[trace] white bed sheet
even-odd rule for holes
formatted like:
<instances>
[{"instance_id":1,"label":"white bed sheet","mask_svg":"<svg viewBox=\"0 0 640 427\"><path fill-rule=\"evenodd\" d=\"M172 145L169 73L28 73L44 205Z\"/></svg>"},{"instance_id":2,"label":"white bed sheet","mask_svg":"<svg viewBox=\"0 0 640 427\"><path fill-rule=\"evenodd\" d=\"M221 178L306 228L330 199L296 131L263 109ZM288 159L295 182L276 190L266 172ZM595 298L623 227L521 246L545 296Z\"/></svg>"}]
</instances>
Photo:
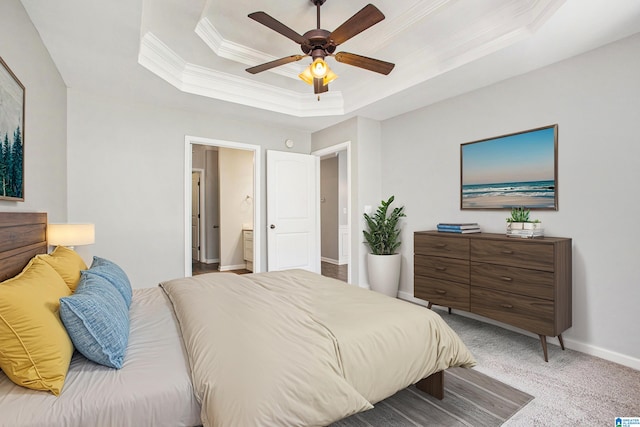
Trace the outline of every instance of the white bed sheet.
<instances>
[{"instance_id":1,"label":"white bed sheet","mask_svg":"<svg viewBox=\"0 0 640 427\"><path fill-rule=\"evenodd\" d=\"M158 288L135 289L130 310L130 334L128 347L123 369L117 370L94 364L75 352L61 395L57 397L47 392L30 390L14 384L0 371L0 426L14 427L29 426L67 427L106 426L164 426L171 427L200 425L200 406L194 395L188 363L183 343L171 304L162 289Z\"/></svg>"}]
</instances>

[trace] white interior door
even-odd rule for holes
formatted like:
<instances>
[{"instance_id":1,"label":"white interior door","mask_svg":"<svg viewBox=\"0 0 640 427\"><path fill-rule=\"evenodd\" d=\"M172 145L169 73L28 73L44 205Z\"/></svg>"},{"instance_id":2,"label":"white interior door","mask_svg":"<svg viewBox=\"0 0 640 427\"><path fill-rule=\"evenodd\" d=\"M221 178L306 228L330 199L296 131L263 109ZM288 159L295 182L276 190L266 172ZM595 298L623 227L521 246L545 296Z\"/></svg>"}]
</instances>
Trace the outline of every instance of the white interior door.
<instances>
[{"instance_id":1,"label":"white interior door","mask_svg":"<svg viewBox=\"0 0 640 427\"><path fill-rule=\"evenodd\" d=\"M192 260L200 261L200 173L196 171L192 171L192 203L191 216L192 256Z\"/></svg>"},{"instance_id":2,"label":"white interior door","mask_svg":"<svg viewBox=\"0 0 640 427\"><path fill-rule=\"evenodd\" d=\"M268 271L272 271L299 268L320 273L320 250L319 195L319 157L310 155L269 150L267 150L267 259Z\"/></svg>"}]
</instances>

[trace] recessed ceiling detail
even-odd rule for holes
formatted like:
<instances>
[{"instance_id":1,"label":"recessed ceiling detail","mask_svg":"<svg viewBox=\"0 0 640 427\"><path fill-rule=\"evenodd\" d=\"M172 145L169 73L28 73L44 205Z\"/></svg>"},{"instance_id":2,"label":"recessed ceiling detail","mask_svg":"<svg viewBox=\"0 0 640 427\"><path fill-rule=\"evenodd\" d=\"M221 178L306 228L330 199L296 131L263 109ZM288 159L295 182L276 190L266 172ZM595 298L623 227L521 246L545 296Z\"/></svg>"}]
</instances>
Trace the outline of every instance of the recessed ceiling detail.
<instances>
[{"instance_id":1,"label":"recessed ceiling detail","mask_svg":"<svg viewBox=\"0 0 640 427\"><path fill-rule=\"evenodd\" d=\"M138 61L143 66L181 91L300 117L343 115L502 49L530 36L555 13L566 0L419 0L376 0L376 5L388 18L348 43L349 51L382 58L397 65L389 76L382 76L363 70L350 71L329 57L330 65L339 76L329 92L322 94L319 101L297 77L310 61L283 65L259 76L246 76L244 68L298 53L287 39L259 25L247 17L248 13L262 9L296 31L308 28L315 18L315 6L308 0L291 0L285 3L272 0L237 0L231 3L202 2L204 8L198 16L185 16L183 21L192 23L189 29L180 34L166 32L167 20L158 18L172 15L175 11L162 11L172 2L164 1L144 2L143 18L145 30L140 41ZM323 7L323 25L332 28L365 6L368 1L356 0L344 3L337 0L328 0ZM260 46L251 46L253 40L261 40ZM203 42L209 49L198 49Z\"/></svg>"},{"instance_id":2,"label":"recessed ceiling detail","mask_svg":"<svg viewBox=\"0 0 640 427\"><path fill-rule=\"evenodd\" d=\"M318 101L313 94L301 93L254 81L250 79L188 63L170 49L161 41L151 33L147 33L142 39L139 53L138 62L146 68L183 92L199 95L300 117L340 115L344 113L342 94L336 91L322 95L322 102Z\"/></svg>"},{"instance_id":3,"label":"recessed ceiling detail","mask_svg":"<svg viewBox=\"0 0 640 427\"><path fill-rule=\"evenodd\" d=\"M210 21L205 17L199 21L195 31L198 36L209 46L214 53L220 57L234 61L246 65L254 65L278 59L276 57L240 44L224 39ZM305 67L298 64L288 64L269 71L297 80L299 75Z\"/></svg>"}]
</instances>

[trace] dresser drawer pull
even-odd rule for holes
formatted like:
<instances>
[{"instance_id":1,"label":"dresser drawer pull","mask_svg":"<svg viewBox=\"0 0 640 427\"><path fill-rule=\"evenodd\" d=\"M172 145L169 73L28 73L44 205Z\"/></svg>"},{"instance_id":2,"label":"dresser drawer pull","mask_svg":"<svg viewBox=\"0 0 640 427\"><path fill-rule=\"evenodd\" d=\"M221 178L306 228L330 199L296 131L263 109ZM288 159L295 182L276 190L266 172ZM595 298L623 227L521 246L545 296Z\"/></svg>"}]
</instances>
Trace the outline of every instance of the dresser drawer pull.
<instances>
[{"instance_id":1,"label":"dresser drawer pull","mask_svg":"<svg viewBox=\"0 0 640 427\"><path fill-rule=\"evenodd\" d=\"M436 271L440 271L442 272L447 270L447 268L445 267L436 267L435 269Z\"/></svg>"},{"instance_id":2,"label":"dresser drawer pull","mask_svg":"<svg viewBox=\"0 0 640 427\"><path fill-rule=\"evenodd\" d=\"M505 276L501 276L501 279L504 281L510 282L514 280L510 277Z\"/></svg>"},{"instance_id":3,"label":"dresser drawer pull","mask_svg":"<svg viewBox=\"0 0 640 427\"><path fill-rule=\"evenodd\" d=\"M443 290L435 290L436 293L441 295L445 295L447 292Z\"/></svg>"},{"instance_id":4,"label":"dresser drawer pull","mask_svg":"<svg viewBox=\"0 0 640 427\"><path fill-rule=\"evenodd\" d=\"M504 254L509 255L514 253L514 251L510 250L502 250L504 251L500 251Z\"/></svg>"},{"instance_id":5,"label":"dresser drawer pull","mask_svg":"<svg viewBox=\"0 0 640 427\"><path fill-rule=\"evenodd\" d=\"M441 249L446 247L448 245L444 243L439 243L435 245L435 247Z\"/></svg>"},{"instance_id":6,"label":"dresser drawer pull","mask_svg":"<svg viewBox=\"0 0 640 427\"><path fill-rule=\"evenodd\" d=\"M500 304L501 307L509 309L513 308L513 305L509 304Z\"/></svg>"}]
</instances>

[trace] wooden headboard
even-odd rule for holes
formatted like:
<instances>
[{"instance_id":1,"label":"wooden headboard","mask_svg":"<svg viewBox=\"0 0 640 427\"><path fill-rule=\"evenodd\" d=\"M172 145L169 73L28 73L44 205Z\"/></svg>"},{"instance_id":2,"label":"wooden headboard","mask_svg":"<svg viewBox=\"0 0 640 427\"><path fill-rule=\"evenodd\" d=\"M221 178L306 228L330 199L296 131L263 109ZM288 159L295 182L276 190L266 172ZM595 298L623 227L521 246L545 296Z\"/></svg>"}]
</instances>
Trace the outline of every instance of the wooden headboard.
<instances>
[{"instance_id":1,"label":"wooden headboard","mask_svg":"<svg viewBox=\"0 0 640 427\"><path fill-rule=\"evenodd\" d=\"M47 238L46 234L47 220L47 213L40 213L0 212L0 281L3 281L14 276L20 272L34 255L47 253Z\"/></svg>"}]
</instances>

